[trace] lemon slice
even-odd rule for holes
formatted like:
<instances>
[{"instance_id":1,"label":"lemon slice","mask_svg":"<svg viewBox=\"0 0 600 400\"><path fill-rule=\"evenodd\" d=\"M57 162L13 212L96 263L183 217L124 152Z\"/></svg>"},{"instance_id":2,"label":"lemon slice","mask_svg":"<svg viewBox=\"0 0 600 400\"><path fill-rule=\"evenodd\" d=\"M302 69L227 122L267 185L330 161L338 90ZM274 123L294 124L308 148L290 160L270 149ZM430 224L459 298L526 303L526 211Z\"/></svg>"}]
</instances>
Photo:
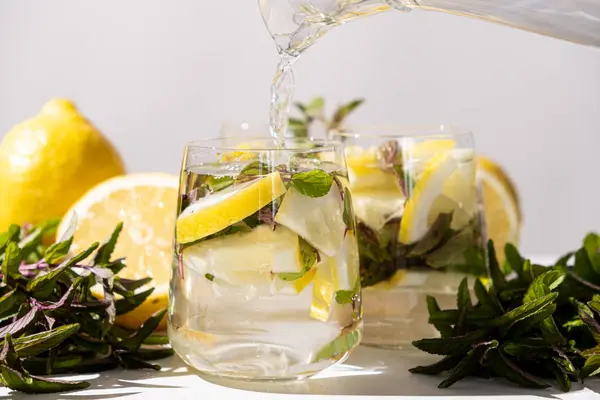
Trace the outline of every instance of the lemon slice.
<instances>
[{"instance_id":1,"label":"lemon slice","mask_svg":"<svg viewBox=\"0 0 600 400\"><path fill-rule=\"evenodd\" d=\"M334 181L328 194L322 197L314 198L303 195L294 188L290 188L286 194L275 217L275 222L287 227L303 238L324 255L331 257L335 256L342 246L346 227L343 221L343 202L337 185Z\"/></svg>"},{"instance_id":2,"label":"lemon slice","mask_svg":"<svg viewBox=\"0 0 600 400\"><path fill-rule=\"evenodd\" d=\"M117 323L132 329L136 328L155 312L167 306L168 300L168 285L171 269L173 232L179 180L177 176L158 173L125 175L107 180L88 191L69 211L59 226L56 236L61 237L69 228L69 224L73 212L77 214L78 222L71 250L75 253L83 250L99 239L108 237L119 222L123 222L124 226L111 259L125 257L128 265L118 274L124 278L137 279L152 276L155 290L149 298L140 306L127 314L117 317ZM158 328L163 330L166 325L166 317Z\"/></svg>"},{"instance_id":3,"label":"lemon slice","mask_svg":"<svg viewBox=\"0 0 600 400\"><path fill-rule=\"evenodd\" d=\"M405 205L404 213L401 224L399 239L402 243L410 244L415 242L422 238L427 232L429 228L429 222L433 207L437 200L443 193L443 189L446 182L453 173L458 170L458 165L454 158L447 154L437 154L427 164L415 185L411 194Z\"/></svg>"},{"instance_id":4,"label":"lemon slice","mask_svg":"<svg viewBox=\"0 0 600 400\"><path fill-rule=\"evenodd\" d=\"M201 275L209 274L217 284L228 284L240 287L256 287L269 288L273 280L273 274L285 272L291 272L296 273L302 270L300 255L299 238L294 232L282 226L278 226L274 231L270 225L260 225L249 232L226 235L192 245L183 250L182 262L186 269L190 269Z\"/></svg>"},{"instance_id":5,"label":"lemon slice","mask_svg":"<svg viewBox=\"0 0 600 400\"><path fill-rule=\"evenodd\" d=\"M286 189L279 172L274 172L263 177L240 185L236 185L211 195L205 197L187 207L178 218L176 226L177 241L182 244L195 241L220 231L237 222L251 215L285 193Z\"/></svg>"}]
</instances>

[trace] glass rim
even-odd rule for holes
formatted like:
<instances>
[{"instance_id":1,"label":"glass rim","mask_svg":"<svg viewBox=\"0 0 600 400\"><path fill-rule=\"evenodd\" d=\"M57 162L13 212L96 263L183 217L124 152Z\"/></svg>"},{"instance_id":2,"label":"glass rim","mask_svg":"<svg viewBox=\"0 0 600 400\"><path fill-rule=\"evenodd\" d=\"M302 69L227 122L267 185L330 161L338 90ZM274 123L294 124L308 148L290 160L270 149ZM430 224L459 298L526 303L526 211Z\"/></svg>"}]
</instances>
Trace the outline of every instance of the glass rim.
<instances>
[{"instance_id":1,"label":"glass rim","mask_svg":"<svg viewBox=\"0 0 600 400\"><path fill-rule=\"evenodd\" d=\"M286 137L284 142L308 142L322 145L319 147L305 149L301 148L277 147L271 136L233 136L231 137L217 137L202 139L197 139L190 141L185 144L185 150L198 149L218 151L240 151L256 153L265 152L300 153L311 153L334 152L343 146L343 142L325 138L314 138L310 137L302 138ZM228 142L236 143L239 147L239 143L243 143L252 146L252 142L262 142L263 146L257 146L246 148L241 148L234 145L223 145ZM272 143L272 147L264 146L264 143Z\"/></svg>"},{"instance_id":2,"label":"glass rim","mask_svg":"<svg viewBox=\"0 0 600 400\"><path fill-rule=\"evenodd\" d=\"M410 138L425 139L448 138L458 138L463 137L474 138L471 131L461 126L450 124L357 124L333 129L329 131L329 135L345 138L382 138L391 139Z\"/></svg>"}]
</instances>

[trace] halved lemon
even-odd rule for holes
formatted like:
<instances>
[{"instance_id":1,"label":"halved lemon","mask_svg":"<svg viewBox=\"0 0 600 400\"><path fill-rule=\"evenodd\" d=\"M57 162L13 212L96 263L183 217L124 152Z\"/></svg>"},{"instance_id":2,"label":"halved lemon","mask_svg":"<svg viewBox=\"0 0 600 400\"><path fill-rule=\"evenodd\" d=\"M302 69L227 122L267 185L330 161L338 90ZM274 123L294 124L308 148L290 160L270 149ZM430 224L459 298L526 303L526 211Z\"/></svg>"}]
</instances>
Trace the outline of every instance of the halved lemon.
<instances>
[{"instance_id":1,"label":"halved lemon","mask_svg":"<svg viewBox=\"0 0 600 400\"><path fill-rule=\"evenodd\" d=\"M477 178L480 182L483 196L487 236L494 241L495 249L501 263L504 258L504 248L507 243L511 243L518 247L522 216L517 191L513 183L503 169L493 161L480 155L477 160Z\"/></svg>"},{"instance_id":2,"label":"halved lemon","mask_svg":"<svg viewBox=\"0 0 600 400\"><path fill-rule=\"evenodd\" d=\"M286 188L278 171L269 174L252 181L230 187L226 189L205 197L187 207L177 219L176 229L177 241L182 244L193 242L220 231L251 215L285 193Z\"/></svg>"},{"instance_id":3,"label":"halved lemon","mask_svg":"<svg viewBox=\"0 0 600 400\"><path fill-rule=\"evenodd\" d=\"M275 222L290 229L303 238L324 255L331 257L335 256L340 250L343 243L346 227L343 221L343 203L338 186L334 181L327 195L316 198L305 196L292 187L287 192L275 217Z\"/></svg>"},{"instance_id":4,"label":"halved lemon","mask_svg":"<svg viewBox=\"0 0 600 400\"><path fill-rule=\"evenodd\" d=\"M58 229L57 236L60 237L68 228L74 210L78 220L71 251L76 252L82 251L94 242L102 238L108 238L117 224L123 222L124 226L111 259L126 257L127 267L118 274L124 278L137 279L149 276L153 278L151 285L155 287L155 291L141 306L130 312L117 318L117 323L132 329L139 327L148 317L168 305L168 288L172 259L172 246L179 180L177 176L160 173L145 173L124 175L107 180L87 192L66 214ZM158 329L166 329L166 317L161 323Z\"/></svg>"}]
</instances>

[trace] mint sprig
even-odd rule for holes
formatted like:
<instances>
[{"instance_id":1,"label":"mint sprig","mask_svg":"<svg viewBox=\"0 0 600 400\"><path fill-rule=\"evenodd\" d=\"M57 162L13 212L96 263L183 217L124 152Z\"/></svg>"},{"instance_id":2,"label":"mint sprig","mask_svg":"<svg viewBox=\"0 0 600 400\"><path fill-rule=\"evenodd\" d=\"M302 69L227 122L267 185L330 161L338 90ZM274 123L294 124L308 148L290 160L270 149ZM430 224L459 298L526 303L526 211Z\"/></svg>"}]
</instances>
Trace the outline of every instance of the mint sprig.
<instances>
[{"instance_id":1,"label":"mint sprig","mask_svg":"<svg viewBox=\"0 0 600 400\"><path fill-rule=\"evenodd\" d=\"M488 242L486 263L489 267L490 284L486 286L481 280L477 280L473 288L477 299L476 305L467 303L466 279L461 286L458 296L458 308L453 310L440 310L434 297L428 297L430 320L442 336L438 338L428 338L412 342L419 350L446 357L432 365L413 368L410 372L435 375L448 371L451 376L438 386L445 388L468 376L500 377L516 385L531 388L557 387L564 391L570 391L572 383L600 374L600 271L597 264L600 251L600 237L593 232L585 237L581 248L562 257L554 265L544 266L534 264L520 255L516 248L509 244L505 247L506 261L502 266L498 263L492 241Z\"/></svg>"},{"instance_id":2,"label":"mint sprig","mask_svg":"<svg viewBox=\"0 0 600 400\"><path fill-rule=\"evenodd\" d=\"M89 382L71 382L45 378L44 375L95 372L118 367L160 369L147 362L172 355L172 349L148 347L148 344L168 344L166 335L152 335L167 311L161 311L152 316L135 332L115 325L115 318L138 307L152 293L153 288L138 292L149 281L149 277L138 280L123 279L116 274L126 266L123 259L110 260L123 225L119 224L103 244L95 243L79 253L71 254L72 236L68 235L49 247L43 245L42 238L55 234L57 222L52 221L35 226L22 226L12 225L6 233L0 234L0 259L2 263L0 288L0 384L13 390L29 393L47 393L81 389L89 386ZM90 288L100 284L105 296L100 300L93 295Z\"/></svg>"},{"instance_id":3,"label":"mint sprig","mask_svg":"<svg viewBox=\"0 0 600 400\"><path fill-rule=\"evenodd\" d=\"M296 102L294 105L300 113L300 117L289 117L288 128L293 136L297 138L306 138L311 136L311 129L315 121L320 121L324 126L327 131L329 131L340 128L351 113L355 111L358 107L364 103L365 99L355 99L336 108L332 116L328 119L325 115L325 101L323 97L318 97L311 99L308 103Z\"/></svg>"}]
</instances>

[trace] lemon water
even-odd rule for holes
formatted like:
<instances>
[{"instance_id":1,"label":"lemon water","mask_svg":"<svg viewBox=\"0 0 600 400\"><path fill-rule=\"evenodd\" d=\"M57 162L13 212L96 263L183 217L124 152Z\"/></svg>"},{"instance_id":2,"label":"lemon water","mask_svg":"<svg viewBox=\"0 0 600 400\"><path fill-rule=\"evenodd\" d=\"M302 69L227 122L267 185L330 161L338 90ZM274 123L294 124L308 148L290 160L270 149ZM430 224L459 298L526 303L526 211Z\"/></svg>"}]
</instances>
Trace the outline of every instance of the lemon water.
<instances>
[{"instance_id":1,"label":"lemon water","mask_svg":"<svg viewBox=\"0 0 600 400\"><path fill-rule=\"evenodd\" d=\"M376 147L348 146L346 152L354 209L358 222L358 235L363 293L365 335L362 343L386 347L402 347L417 339L439 335L429 323L427 295L434 296L442 309L455 308L456 293L462 278L487 274L484 264L471 265L474 258L482 257L484 236L481 218L481 210L475 178L475 162L472 150L454 148L456 144L451 140L432 140L410 146L407 139L402 147L388 142Z\"/></svg>"},{"instance_id":2,"label":"lemon water","mask_svg":"<svg viewBox=\"0 0 600 400\"><path fill-rule=\"evenodd\" d=\"M347 173L334 164L311 159L298 162L291 166L268 167L263 163L239 161L186 168L183 173L176 232L176 248L170 294L169 335L173 347L186 363L205 373L236 378L259 379L294 379L311 375L345 358L360 339L362 326L357 244L354 232L347 225L348 218L353 218L351 207L346 206L343 199ZM319 180L319 188L310 185Z\"/></svg>"}]
</instances>

